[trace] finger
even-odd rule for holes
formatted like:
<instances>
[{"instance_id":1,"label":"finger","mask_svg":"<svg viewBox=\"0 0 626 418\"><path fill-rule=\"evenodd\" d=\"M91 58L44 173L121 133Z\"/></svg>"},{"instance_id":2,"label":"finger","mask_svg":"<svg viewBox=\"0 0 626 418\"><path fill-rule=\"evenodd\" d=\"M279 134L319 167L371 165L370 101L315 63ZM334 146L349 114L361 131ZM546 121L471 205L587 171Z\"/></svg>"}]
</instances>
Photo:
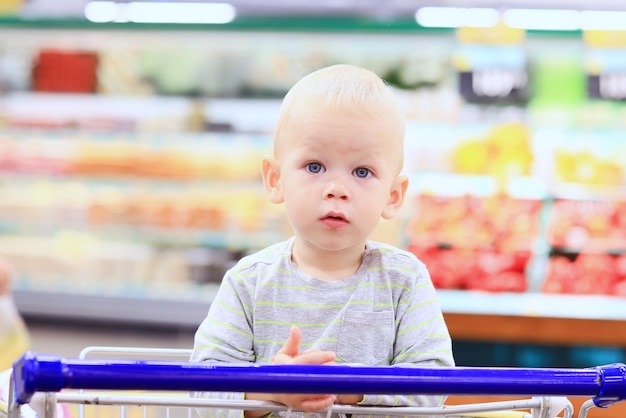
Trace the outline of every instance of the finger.
<instances>
[{"instance_id":1,"label":"finger","mask_svg":"<svg viewBox=\"0 0 626 418\"><path fill-rule=\"evenodd\" d=\"M277 356L282 355L286 355L291 357L295 357L299 354L300 346L302 335L301 330L296 326L292 326L290 329L290 333L288 338L284 345L277 354Z\"/></svg>"},{"instance_id":2,"label":"finger","mask_svg":"<svg viewBox=\"0 0 626 418\"><path fill-rule=\"evenodd\" d=\"M324 364L331 363L335 361L336 357L335 353L331 351L316 351L312 352L303 353L292 359L294 364Z\"/></svg>"},{"instance_id":3,"label":"finger","mask_svg":"<svg viewBox=\"0 0 626 418\"><path fill-rule=\"evenodd\" d=\"M301 353L300 356L304 355L305 354L318 353L322 353L321 349L315 348L310 348ZM317 363L320 364L338 364L335 362L336 358L336 354L335 356L333 352L332 360L326 361L327 362ZM324 357L331 358L325 354L324 354Z\"/></svg>"},{"instance_id":4,"label":"finger","mask_svg":"<svg viewBox=\"0 0 626 418\"><path fill-rule=\"evenodd\" d=\"M322 365L334 365L336 357L334 353L329 351L319 351L321 352L302 354L294 357L284 354L278 354L271 359L271 364L299 364Z\"/></svg>"}]
</instances>

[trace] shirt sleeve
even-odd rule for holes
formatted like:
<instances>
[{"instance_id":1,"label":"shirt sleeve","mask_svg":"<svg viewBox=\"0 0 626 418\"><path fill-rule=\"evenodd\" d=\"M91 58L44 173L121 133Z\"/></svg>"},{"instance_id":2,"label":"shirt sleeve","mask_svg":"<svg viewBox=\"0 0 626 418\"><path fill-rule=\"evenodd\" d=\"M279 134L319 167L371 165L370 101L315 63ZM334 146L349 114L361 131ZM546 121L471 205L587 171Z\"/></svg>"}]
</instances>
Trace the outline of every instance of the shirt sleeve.
<instances>
[{"instance_id":1,"label":"shirt sleeve","mask_svg":"<svg viewBox=\"0 0 626 418\"><path fill-rule=\"evenodd\" d=\"M253 335L251 327L251 316L252 302L242 282L232 269L225 275L215 298L210 306L208 314L197 329L194 339L194 348L190 360L192 362L255 362L255 357L253 347ZM202 418L243 418L243 411L234 409L206 409L195 409ZM244 400L245 393L227 392L194 392L191 396L212 399Z\"/></svg>"},{"instance_id":2,"label":"shirt sleeve","mask_svg":"<svg viewBox=\"0 0 626 418\"><path fill-rule=\"evenodd\" d=\"M396 337L391 365L395 367L454 367L451 338L447 329L436 292L426 267L420 262L414 286L403 294L397 306L396 323ZM359 405L398 406L417 406L430 407L441 406L444 402L447 396L435 395L416 395L365 395Z\"/></svg>"}]
</instances>

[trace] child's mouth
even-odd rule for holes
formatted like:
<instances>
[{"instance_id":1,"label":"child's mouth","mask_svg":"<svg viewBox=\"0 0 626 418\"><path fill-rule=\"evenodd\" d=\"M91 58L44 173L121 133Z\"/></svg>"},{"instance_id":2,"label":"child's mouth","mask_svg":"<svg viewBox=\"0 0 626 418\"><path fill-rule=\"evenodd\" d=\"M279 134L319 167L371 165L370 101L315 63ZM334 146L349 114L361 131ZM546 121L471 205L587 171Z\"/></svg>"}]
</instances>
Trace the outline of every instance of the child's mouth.
<instances>
[{"instance_id":1,"label":"child's mouth","mask_svg":"<svg viewBox=\"0 0 626 418\"><path fill-rule=\"evenodd\" d=\"M322 223L327 227L332 229L336 229L344 227L348 224L348 222L343 216L333 215L327 215L321 219Z\"/></svg>"}]
</instances>

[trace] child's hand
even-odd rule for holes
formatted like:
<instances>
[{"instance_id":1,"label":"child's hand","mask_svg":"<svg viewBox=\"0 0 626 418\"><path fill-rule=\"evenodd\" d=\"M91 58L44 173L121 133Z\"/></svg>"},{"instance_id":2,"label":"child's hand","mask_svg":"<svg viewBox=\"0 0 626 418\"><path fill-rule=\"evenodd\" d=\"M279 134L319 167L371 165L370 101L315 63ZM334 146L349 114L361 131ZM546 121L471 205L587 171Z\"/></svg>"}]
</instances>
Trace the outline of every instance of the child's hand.
<instances>
[{"instance_id":1,"label":"child's hand","mask_svg":"<svg viewBox=\"0 0 626 418\"><path fill-rule=\"evenodd\" d=\"M272 360L272 364L332 364L336 357L335 353L331 351L323 351L316 349L310 349L300 353L300 346L302 335L300 328L293 326L290 331L290 334L285 344ZM284 404L291 408L303 410L309 412L315 412L324 410L332 406L336 399L336 395L326 394L274 394L274 401Z\"/></svg>"},{"instance_id":2,"label":"child's hand","mask_svg":"<svg viewBox=\"0 0 626 418\"><path fill-rule=\"evenodd\" d=\"M318 349L310 349L300 352L300 345L302 337L301 331L296 325L290 328L290 334L284 346L272 359L272 364L332 364L336 357L335 353L331 351L322 351Z\"/></svg>"},{"instance_id":3,"label":"child's hand","mask_svg":"<svg viewBox=\"0 0 626 418\"><path fill-rule=\"evenodd\" d=\"M343 395L337 395L337 403L340 404L349 405L353 405L357 404L363 400L363 395L341 394Z\"/></svg>"}]
</instances>

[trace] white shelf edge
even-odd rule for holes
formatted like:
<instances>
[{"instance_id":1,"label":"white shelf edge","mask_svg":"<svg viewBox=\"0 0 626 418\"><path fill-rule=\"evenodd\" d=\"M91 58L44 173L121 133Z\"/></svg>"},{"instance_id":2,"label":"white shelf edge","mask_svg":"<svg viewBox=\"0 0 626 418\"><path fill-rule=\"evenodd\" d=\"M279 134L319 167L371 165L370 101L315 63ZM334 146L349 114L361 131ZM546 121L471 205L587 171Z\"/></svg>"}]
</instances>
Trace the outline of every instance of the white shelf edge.
<instances>
[{"instance_id":1,"label":"white shelf edge","mask_svg":"<svg viewBox=\"0 0 626 418\"><path fill-rule=\"evenodd\" d=\"M169 300L144 297L132 297L87 295L17 290L13 292L18 311L25 317L35 317L73 322L81 322L136 325L148 325L167 328L196 328L206 316L211 301Z\"/></svg>"},{"instance_id":2,"label":"white shelf edge","mask_svg":"<svg viewBox=\"0 0 626 418\"><path fill-rule=\"evenodd\" d=\"M447 290L439 289L437 291L443 313L494 315L562 318L608 320L626 320L626 298L600 295L564 295L536 293L492 293L476 291L454 290Z\"/></svg>"}]
</instances>

